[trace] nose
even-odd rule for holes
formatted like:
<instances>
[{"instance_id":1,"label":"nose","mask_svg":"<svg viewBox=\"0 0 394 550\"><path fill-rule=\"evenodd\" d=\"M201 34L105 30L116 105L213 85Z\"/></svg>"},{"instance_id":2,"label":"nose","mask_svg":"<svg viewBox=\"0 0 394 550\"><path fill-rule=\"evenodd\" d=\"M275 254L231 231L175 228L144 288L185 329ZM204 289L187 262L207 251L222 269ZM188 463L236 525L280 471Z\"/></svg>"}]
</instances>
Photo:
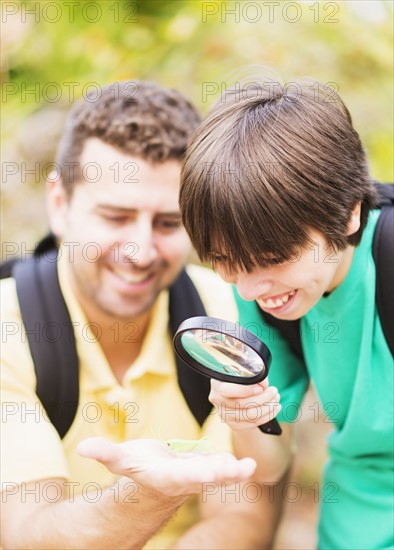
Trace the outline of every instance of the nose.
<instances>
[{"instance_id":1,"label":"nose","mask_svg":"<svg viewBox=\"0 0 394 550\"><path fill-rule=\"evenodd\" d=\"M125 257L137 267L142 269L150 266L158 257L158 249L157 249L154 237L154 233L150 222L146 221L141 221L133 225L132 229L129 232L130 239L125 243L124 248Z\"/></svg>"},{"instance_id":2,"label":"nose","mask_svg":"<svg viewBox=\"0 0 394 550\"><path fill-rule=\"evenodd\" d=\"M255 273L239 272L236 278L236 287L240 296L247 301L256 300L260 296L269 292L273 285L273 281L262 272Z\"/></svg>"}]
</instances>

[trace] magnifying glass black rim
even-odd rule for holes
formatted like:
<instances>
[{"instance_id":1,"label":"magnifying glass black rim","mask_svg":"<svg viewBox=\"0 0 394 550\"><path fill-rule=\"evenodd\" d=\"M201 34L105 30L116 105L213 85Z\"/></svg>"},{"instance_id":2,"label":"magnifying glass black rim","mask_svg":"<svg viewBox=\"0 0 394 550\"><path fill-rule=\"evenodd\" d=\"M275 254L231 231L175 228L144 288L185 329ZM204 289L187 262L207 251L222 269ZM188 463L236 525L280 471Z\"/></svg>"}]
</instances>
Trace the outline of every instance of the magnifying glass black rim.
<instances>
[{"instance_id":1,"label":"magnifying glass black rim","mask_svg":"<svg viewBox=\"0 0 394 550\"><path fill-rule=\"evenodd\" d=\"M188 318L182 322L174 336L173 342L175 351L185 363L198 372L210 378L214 378L221 381L246 385L251 385L259 382L263 380L267 377L271 360L271 353L267 347L256 335L237 324L218 318L204 316ZM182 335L186 332L192 330L211 330L214 332L230 336L244 344L255 351L262 360L264 368L261 373L254 376L248 377L229 375L218 372L208 368L201 364L185 351L181 341ZM207 329L207 322L216 323L220 326L224 326L226 330L216 329ZM233 333L237 334L241 328L244 338L236 337ZM250 337L251 342L245 340Z\"/></svg>"}]
</instances>

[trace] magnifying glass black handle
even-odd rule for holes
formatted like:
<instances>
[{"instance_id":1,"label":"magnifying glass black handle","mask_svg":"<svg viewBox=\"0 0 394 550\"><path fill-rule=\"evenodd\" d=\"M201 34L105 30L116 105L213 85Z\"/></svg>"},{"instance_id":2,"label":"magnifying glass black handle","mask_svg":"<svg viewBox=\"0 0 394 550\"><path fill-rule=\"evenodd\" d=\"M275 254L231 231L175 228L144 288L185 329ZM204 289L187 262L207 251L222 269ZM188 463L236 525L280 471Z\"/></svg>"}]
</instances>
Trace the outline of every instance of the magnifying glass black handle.
<instances>
[{"instance_id":1,"label":"magnifying glass black handle","mask_svg":"<svg viewBox=\"0 0 394 550\"><path fill-rule=\"evenodd\" d=\"M279 435L283 432L277 420L273 418L273 420L259 426L260 431L267 434L274 435Z\"/></svg>"}]
</instances>

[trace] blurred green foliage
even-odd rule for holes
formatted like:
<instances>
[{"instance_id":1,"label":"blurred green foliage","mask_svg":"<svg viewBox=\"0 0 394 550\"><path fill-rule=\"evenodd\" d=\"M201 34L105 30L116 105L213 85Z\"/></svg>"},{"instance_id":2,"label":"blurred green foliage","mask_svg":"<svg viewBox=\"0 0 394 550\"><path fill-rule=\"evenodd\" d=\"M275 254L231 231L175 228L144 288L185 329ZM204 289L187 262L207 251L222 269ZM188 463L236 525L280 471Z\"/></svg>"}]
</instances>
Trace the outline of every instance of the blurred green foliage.
<instances>
[{"instance_id":1,"label":"blurred green foliage","mask_svg":"<svg viewBox=\"0 0 394 550\"><path fill-rule=\"evenodd\" d=\"M31 0L9 1L2 2L3 40L2 80L3 100L2 144L14 139L24 120L33 113L47 107L68 109L71 101L85 93L89 87L123 79L150 79L181 90L206 112L226 84L237 79L237 71L248 65L250 74L257 73L261 66L271 66L286 82L301 76L309 76L326 83L334 83L353 116L354 123L368 151L373 174L376 178L387 181L393 179L392 146L393 139L392 44L392 2L373 0L373 13L365 9L370 2L323 1L319 2L259 1L142 0L64 1Z\"/></svg>"}]
</instances>

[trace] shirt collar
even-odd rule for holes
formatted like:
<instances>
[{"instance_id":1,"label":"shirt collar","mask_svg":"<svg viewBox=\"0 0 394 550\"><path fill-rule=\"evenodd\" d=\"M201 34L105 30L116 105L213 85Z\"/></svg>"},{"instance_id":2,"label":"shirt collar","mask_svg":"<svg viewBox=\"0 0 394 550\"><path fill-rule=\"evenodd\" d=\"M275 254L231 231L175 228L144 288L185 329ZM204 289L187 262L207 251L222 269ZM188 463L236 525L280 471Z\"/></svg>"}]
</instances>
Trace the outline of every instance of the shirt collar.
<instances>
[{"instance_id":1,"label":"shirt collar","mask_svg":"<svg viewBox=\"0 0 394 550\"><path fill-rule=\"evenodd\" d=\"M88 321L71 287L66 251L60 246L58 266L60 287L68 309L73 324L78 356L80 361L80 379L85 388L96 391L113 387L119 385L102 350L91 328L94 324ZM169 376L175 372L175 359L172 349L168 326L169 318L169 290L164 290L159 295L153 307L151 318L139 355L126 372L123 381L124 387L148 373L164 376Z\"/></svg>"}]
</instances>

